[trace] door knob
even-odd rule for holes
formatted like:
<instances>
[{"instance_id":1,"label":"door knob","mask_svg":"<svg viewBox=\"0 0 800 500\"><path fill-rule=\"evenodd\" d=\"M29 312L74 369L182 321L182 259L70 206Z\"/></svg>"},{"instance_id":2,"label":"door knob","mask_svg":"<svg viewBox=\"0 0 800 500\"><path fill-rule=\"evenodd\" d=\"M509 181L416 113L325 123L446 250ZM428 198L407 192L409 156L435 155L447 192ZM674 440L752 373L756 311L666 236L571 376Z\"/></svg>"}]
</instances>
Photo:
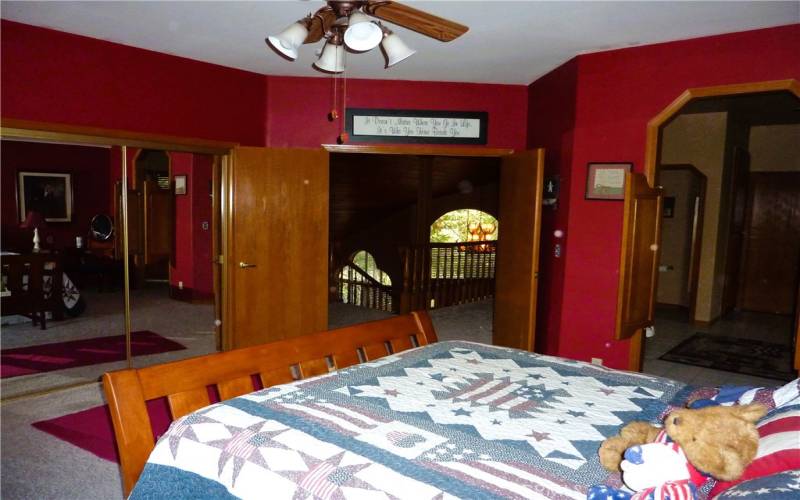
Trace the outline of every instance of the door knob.
<instances>
[{"instance_id":1,"label":"door knob","mask_svg":"<svg viewBox=\"0 0 800 500\"><path fill-rule=\"evenodd\" d=\"M240 261L239 266L241 268L252 268L256 267L256 264L249 263L243 262L245 261Z\"/></svg>"}]
</instances>

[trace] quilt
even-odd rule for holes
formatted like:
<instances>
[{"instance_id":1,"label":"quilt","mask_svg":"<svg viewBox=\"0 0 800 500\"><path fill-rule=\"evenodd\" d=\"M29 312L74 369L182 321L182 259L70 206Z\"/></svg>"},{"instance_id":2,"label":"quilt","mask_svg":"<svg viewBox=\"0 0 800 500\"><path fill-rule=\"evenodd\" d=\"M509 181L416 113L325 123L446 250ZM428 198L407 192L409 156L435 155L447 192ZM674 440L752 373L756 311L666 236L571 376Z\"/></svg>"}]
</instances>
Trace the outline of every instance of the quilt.
<instances>
[{"instance_id":1,"label":"quilt","mask_svg":"<svg viewBox=\"0 0 800 500\"><path fill-rule=\"evenodd\" d=\"M465 342L440 342L320 376L258 391L210 406L175 421L157 443L130 498L156 498L389 499L516 498L585 498L588 487L597 484L620 485L618 475L607 473L598 462L597 451L601 442L631 420L657 421L670 404L676 403L691 389L682 383L648 375L618 371L586 363L505 348Z\"/></svg>"}]
</instances>

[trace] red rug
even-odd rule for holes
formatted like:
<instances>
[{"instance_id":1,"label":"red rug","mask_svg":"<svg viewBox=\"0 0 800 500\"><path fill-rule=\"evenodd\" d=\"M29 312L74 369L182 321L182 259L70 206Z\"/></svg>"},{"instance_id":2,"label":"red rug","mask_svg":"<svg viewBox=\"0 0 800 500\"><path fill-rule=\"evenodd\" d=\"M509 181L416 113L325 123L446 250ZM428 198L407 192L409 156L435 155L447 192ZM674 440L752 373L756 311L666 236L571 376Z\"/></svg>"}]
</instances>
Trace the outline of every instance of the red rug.
<instances>
[{"instance_id":1,"label":"red rug","mask_svg":"<svg viewBox=\"0 0 800 500\"><path fill-rule=\"evenodd\" d=\"M20 348L4 349L0 352L0 379L83 366L125 360L126 351L124 335L119 335L40 345ZM182 344L165 338L151 331L132 332L131 339L132 356L139 356L186 349Z\"/></svg>"},{"instance_id":2,"label":"red rug","mask_svg":"<svg viewBox=\"0 0 800 500\"><path fill-rule=\"evenodd\" d=\"M118 455L110 412L107 404L52 419L36 422L30 425L38 429L90 452L99 457L110 461L119 463ZM167 431L171 422L169 406L166 398L160 398L146 402L154 437L156 440ZM220 401L219 395L216 387L210 385L207 389L210 403L216 403ZM255 391L262 388L260 380L257 376L252 376Z\"/></svg>"},{"instance_id":3,"label":"red rug","mask_svg":"<svg viewBox=\"0 0 800 500\"><path fill-rule=\"evenodd\" d=\"M103 405L52 419L36 422L31 425L36 428L88 451L101 458L114 462L119 462L112 422L108 406ZM156 438L165 433L170 424L169 409L165 398L147 402L152 427Z\"/></svg>"}]
</instances>

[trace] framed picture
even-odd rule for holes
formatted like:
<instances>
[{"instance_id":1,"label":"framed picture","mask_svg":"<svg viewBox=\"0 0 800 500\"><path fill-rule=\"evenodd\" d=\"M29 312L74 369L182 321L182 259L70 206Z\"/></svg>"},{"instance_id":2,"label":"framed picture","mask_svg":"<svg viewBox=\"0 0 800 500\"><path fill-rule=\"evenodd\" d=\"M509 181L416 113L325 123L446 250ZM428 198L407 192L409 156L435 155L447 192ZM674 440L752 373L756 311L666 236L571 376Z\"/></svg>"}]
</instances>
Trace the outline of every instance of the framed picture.
<instances>
[{"instance_id":1,"label":"framed picture","mask_svg":"<svg viewBox=\"0 0 800 500\"><path fill-rule=\"evenodd\" d=\"M175 191L174 191L176 195L185 195L187 191L187 175L174 175L175 187Z\"/></svg>"},{"instance_id":2,"label":"framed picture","mask_svg":"<svg viewBox=\"0 0 800 500\"><path fill-rule=\"evenodd\" d=\"M71 173L37 172L21 172L18 175L19 220L24 221L29 211L40 212L47 222L71 222L73 205L72 198Z\"/></svg>"},{"instance_id":3,"label":"framed picture","mask_svg":"<svg viewBox=\"0 0 800 500\"><path fill-rule=\"evenodd\" d=\"M625 174L631 171L632 167L632 163L589 163L585 199L604 200L624 200L624 192Z\"/></svg>"},{"instance_id":4,"label":"framed picture","mask_svg":"<svg viewBox=\"0 0 800 500\"><path fill-rule=\"evenodd\" d=\"M351 140L361 142L402 143L455 144L486 145L488 136L488 112L476 111L450 111L407 109L387 109L347 108L345 114L345 128Z\"/></svg>"}]
</instances>

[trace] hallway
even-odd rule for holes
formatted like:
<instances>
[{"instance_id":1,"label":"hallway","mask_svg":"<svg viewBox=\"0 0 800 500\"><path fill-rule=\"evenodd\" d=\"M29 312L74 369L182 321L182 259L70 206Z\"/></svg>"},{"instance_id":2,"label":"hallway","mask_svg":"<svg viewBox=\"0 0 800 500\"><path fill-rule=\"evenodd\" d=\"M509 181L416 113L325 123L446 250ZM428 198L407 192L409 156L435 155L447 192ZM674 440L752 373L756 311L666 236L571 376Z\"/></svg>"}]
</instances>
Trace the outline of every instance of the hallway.
<instances>
[{"instance_id":1,"label":"hallway","mask_svg":"<svg viewBox=\"0 0 800 500\"><path fill-rule=\"evenodd\" d=\"M781 384L779 380L688 365L658 359L663 355L696 333L705 333L711 335L735 337L779 344L792 353L792 317L786 316L749 312L734 312L717 321L706 332L688 322L688 314L686 310L675 308L657 308L656 317L655 336L645 340L645 349L644 372L651 374L676 379L696 386L739 385L772 386Z\"/></svg>"}]
</instances>

